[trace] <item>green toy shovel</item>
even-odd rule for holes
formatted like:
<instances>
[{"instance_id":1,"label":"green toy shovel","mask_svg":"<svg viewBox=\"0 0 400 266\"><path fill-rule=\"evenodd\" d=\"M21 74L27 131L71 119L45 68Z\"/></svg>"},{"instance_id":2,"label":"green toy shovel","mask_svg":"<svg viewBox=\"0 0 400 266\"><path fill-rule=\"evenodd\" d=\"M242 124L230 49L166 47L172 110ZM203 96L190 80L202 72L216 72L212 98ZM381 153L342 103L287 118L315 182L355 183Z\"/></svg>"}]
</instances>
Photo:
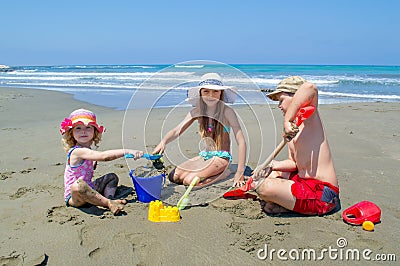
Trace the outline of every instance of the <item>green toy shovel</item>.
<instances>
[{"instance_id":1,"label":"green toy shovel","mask_svg":"<svg viewBox=\"0 0 400 266\"><path fill-rule=\"evenodd\" d=\"M192 181L184 194L180 199L177 204L178 211L183 209L189 204L190 200L188 196L188 195L192 189L196 184L200 182L200 177L196 176Z\"/></svg>"}]
</instances>

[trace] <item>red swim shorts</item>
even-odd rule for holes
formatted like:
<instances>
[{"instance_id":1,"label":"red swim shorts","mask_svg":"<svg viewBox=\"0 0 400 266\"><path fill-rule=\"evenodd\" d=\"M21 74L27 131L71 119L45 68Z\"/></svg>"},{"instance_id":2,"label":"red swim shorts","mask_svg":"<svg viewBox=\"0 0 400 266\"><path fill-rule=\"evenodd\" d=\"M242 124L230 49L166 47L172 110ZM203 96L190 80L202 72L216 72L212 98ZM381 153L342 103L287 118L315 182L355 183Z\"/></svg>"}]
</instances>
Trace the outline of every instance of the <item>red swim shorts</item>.
<instances>
[{"instance_id":1,"label":"red swim shorts","mask_svg":"<svg viewBox=\"0 0 400 266\"><path fill-rule=\"evenodd\" d=\"M329 183L320 181L316 179L310 178L305 179L299 177L297 173L292 179L295 183L291 185L291 190L293 195L296 199L295 205L293 211L303 214L312 215L322 215L327 213L333 210L339 202L339 188L334 186Z\"/></svg>"}]
</instances>

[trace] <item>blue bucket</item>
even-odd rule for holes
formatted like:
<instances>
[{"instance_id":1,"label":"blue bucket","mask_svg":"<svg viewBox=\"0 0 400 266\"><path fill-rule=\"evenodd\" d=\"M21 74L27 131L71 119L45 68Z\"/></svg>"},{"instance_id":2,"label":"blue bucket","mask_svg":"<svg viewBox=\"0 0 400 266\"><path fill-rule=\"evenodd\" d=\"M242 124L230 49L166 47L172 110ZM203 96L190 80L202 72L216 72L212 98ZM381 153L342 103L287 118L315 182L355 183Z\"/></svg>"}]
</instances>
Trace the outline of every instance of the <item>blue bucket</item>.
<instances>
[{"instance_id":1,"label":"blue bucket","mask_svg":"<svg viewBox=\"0 0 400 266\"><path fill-rule=\"evenodd\" d=\"M148 203L155 200L159 200L161 197L161 193L163 182L165 178L165 174L157 175L159 176L143 177L139 177L134 175L134 170L131 170L129 174L131 176L135 189L138 199L141 202Z\"/></svg>"}]
</instances>

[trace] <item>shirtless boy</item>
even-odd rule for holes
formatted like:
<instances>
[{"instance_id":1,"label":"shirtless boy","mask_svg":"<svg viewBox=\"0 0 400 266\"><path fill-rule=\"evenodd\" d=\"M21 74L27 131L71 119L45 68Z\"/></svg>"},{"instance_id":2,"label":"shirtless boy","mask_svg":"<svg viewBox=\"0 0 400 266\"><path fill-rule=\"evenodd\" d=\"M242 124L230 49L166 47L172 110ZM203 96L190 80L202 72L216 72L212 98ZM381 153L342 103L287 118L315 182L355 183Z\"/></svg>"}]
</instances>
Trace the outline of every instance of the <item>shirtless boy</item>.
<instances>
[{"instance_id":1,"label":"shirtless boy","mask_svg":"<svg viewBox=\"0 0 400 266\"><path fill-rule=\"evenodd\" d=\"M253 177L258 185L257 192L261 199L265 201L264 211L268 213L278 213L290 210L298 213L310 215L323 215L333 210L339 203L339 191L338 182L324 127L317 109L318 105L318 91L315 85L298 76L292 76L281 81L275 90L267 95L270 99L280 102L278 106L282 111L284 118L283 126L284 130L283 136L288 143L289 158L282 161L274 161L266 168L254 173ZM300 108L311 105L316 107L313 114L298 127L293 123Z\"/></svg>"}]
</instances>

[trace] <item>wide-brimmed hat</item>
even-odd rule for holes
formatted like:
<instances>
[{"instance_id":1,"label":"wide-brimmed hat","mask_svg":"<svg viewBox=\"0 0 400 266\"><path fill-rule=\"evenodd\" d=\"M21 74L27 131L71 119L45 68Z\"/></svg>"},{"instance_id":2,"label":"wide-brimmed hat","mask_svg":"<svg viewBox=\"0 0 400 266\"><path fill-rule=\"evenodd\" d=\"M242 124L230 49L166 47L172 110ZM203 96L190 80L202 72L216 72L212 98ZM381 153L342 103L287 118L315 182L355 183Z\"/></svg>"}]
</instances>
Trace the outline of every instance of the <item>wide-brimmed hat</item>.
<instances>
[{"instance_id":1,"label":"wide-brimmed hat","mask_svg":"<svg viewBox=\"0 0 400 266\"><path fill-rule=\"evenodd\" d=\"M234 103L235 100L237 96L237 92L235 88L228 86L224 86L222 80L222 79L219 74L215 73L207 73L202 76L198 86L190 88L187 93L187 97L189 97L185 100L193 105L191 106L196 106L200 97L200 91L203 87L204 88L215 90L224 90L224 102L227 103Z\"/></svg>"},{"instance_id":2,"label":"wide-brimmed hat","mask_svg":"<svg viewBox=\"0 0 400 266\"><path fill-rule=\"evenodd\" d=\"M60 132L62 135L64 134L70 129L79 124L86 125L84 126L90 125L94 126L98 131L99 133L103 133L106 129L102 126L99 126L96 121L96 115L92 112L88 110L84 109L77 109L71 113L69 117L64 119L61 123L60 128Z\"/></svg>"},{"instance_id":3,"label":"wide-brimmed hat","mask_svg":"<svg viewBox=\"0 0 400 266\"><path fill-rule=\"evenodd\" d=\"M268 89L262 89L263 92L272 92L266 95L272 100L277 101L279 101L278 97L279 93L283 92L294 93L299 89L302 84L306 82L307 81L303 78L299 76L290 76L290 77L283 79L274 90Z\"/></svg>"}]
</instances>

